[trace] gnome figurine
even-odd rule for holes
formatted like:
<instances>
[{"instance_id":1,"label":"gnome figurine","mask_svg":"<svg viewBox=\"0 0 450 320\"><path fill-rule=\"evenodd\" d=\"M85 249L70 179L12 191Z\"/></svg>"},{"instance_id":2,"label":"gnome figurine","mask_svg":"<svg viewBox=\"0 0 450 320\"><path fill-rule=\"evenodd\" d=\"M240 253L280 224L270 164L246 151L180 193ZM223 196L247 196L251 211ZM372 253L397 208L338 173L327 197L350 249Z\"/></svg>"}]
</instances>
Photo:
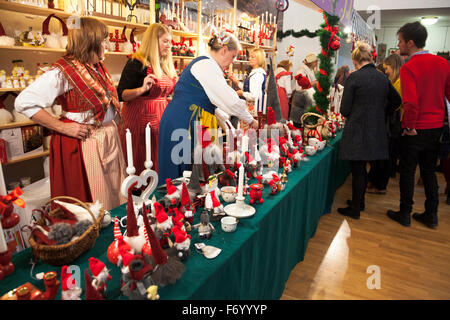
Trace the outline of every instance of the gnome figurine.
<instances>
[{"instance_id":1,"label":"gnome figurine","mask_svg":"<svg viewBox=\"0 0 450 320\"><path fill-rule=\"evenodd\" d=\"M207 211L205 209L201 214L200 219L200 223L197 224L192 227L197 228L198 228L198 234L200 239L210 239L212 235L212 234L215 230L214 226L210 223L209 215Z\"/></svg>"},{"instance_id":2,"label":"gnome figurine","mask_svg":"<svg viewBox=\"0 0 450 320\"><path fill-rule=\"evenodd\" d=\"M177 205L181 196L181 191L174 186L170 178L168 178L164 181L166 181L166 185L167 193L161 200L161 202L163 202L165 207L168 207L175 202Z\"/></svg>"},{"instance_id":3,"label":"gnome figurine","mask_svg":"<svg viewBox=\"0 0 450 320\"><path fill-rule=\"evenodd\" d=\"M153 230L150 225L147 217L144 217L144 223L149 239L151 247L154 264L152 278L157 286L164 286L168 284L173 284L181 277L185 270L185 265L177 258L179 257L168 256L166 252L162 248Z\"/></svg>"},{"instance_id":4,"label":"gnome figurine","mask_svg":"<svg viewBox=\"0 0 450 320\"><path fill-rule=\"evenodd\" d=\"M133 249L135 253L140 253L143 247L146 242L144 235L139 233L139 229L135 210L132 198L132 191L138 182L134 182L128 190L127 214L127 232L125 237L124 235L124 241Z\"/></svg>"},{"instance_id":5,"label":"gnome figurine","mask_svg":"<svg viewBox=\"0 0 450 320\"><path fill-rule=\"evenodd\" d=\"M189 256L190 254L190 250L191 236L185 231L178 227L175 227L171 230L175 237L175 242L174 246L177 252L177 254L181 261L185 261Z\"/></svg>"},{"instance_id":6,"label":"gnome figurine","mask_svg":"<svg viewBox=\"0 0 450 320\"><path fill-rule=\"evenodd\" d=\"M101 295L105 298L105 291L107 287L107 281L111 280L111 276L109 275L109 271L106 267L104 263L97 259L93 257L89 258L89 268L91 272L93 275L92 285L99 293Z\"/></svg>"},{"instance_id":7,"label":"gnome figurine","mask_svg":"<svg viewBox=\"0 0 450 320\"><path fill-rule=\"evenodd\" d=\"M220 202L217 195L219 189L216 188L208 193L205 199L205 210L209 213L211 214L211 220L213 221L217 221L221 219L225 214L223 205Z\"/></svg>"},{"instance_id":8,"label":"gnome figurine","mask_svg":"<svg viewBox=\"0 0 450 320\"><path fill-rule=\"evenodd\" d=\"M184 215L185 221L191 225L192 225L194 217L195 209L195 208L192 204L189 192L185 183L183 181L182 189L181 202L181 206L180 210Z\"/></svg>"},{"instance_id":9,"label":"gnome figurine","mask_svg":"<svg viewBox=\"0 0 450 320\"><path fill-rule=\"evenodd\" d=\"M66 265L62 267L61 272L61 280L62 286L61 299L64 300L81 300L80 295L81 297L82 289L78 287L68 267Z\"/></svg>"},{"instance_id":10,"label":"gnome figurine","mask_svg":"<svg viewBox=\"0 0 450 320\"><path fill-rule=\"evenodd\" d=\"M92 281L87 268L86 270L85 268L85 300L104 300L104 298L100 293L100 292L93 287Z\"/></svg>"}]
</instances>

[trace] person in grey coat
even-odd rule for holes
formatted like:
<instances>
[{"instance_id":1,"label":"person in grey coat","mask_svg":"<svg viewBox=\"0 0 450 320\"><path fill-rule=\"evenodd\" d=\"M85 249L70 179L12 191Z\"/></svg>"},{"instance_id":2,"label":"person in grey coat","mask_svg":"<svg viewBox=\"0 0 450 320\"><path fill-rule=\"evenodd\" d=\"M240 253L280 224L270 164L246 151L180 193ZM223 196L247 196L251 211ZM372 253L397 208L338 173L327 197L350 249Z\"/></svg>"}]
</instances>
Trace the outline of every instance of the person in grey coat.
<instances>
[{"instance_id":1,"label":"person in grey coat","mask_svg":"<svg viewBox=\"0 0 450 320\"><path fill-rule=\"evenodd\" d=\"M386 125L386 112L391 113L401 104L401 98L388 79L378 71L372 61L372 49L367 43L359 42L352 54L352 58L356 71L351 74L345 82L340 112L347 120L343 131L339 156L341 160L350 160L352 176L352 200L347 201L348 207L338 209L339 213L359 220L361 210L364 210L364 197L367 184L367 175L366 166L369 161L388 159L388 131Z\"/></svg>"}]
</instances>

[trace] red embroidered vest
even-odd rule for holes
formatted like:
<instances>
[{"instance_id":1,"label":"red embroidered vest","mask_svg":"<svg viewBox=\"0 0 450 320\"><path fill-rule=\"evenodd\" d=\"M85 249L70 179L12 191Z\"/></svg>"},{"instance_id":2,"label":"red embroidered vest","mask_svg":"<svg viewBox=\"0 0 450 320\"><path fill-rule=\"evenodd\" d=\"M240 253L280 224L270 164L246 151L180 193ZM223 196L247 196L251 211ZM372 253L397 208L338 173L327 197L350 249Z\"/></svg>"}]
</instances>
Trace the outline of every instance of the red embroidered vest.
<instances>
[{"instance_id":1,"label":"red embroidered vest","mask_svg":"<svg viewBox=\"0 0 450 320\"><path fill-rule=\"evenodd\" d=\"M81 112L92 111L95 120L98 125L102 123L107 110L112 103L117 112L121 111L116 89L110 76L102 62L96 63L97 70L87 65L82 64L69 56L63 56L54 63L54 67L58 68L69 82L73 89L70 90L57 98L64 111L69 112Z\"/></svg>"}]
</instances>

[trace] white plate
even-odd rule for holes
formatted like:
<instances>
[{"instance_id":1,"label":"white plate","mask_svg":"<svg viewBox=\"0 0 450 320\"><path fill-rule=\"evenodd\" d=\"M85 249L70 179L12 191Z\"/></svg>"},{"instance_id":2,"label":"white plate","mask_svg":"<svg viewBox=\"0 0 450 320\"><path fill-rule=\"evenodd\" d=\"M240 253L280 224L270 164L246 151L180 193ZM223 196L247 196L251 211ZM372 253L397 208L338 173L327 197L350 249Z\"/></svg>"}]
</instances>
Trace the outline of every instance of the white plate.
<instances>
[{"instance_id":1,"label":"white plate","mask_svg":"<svg viewBox=\"0 0 450 320\"><path fill-rule=\"evenodd\" d=\"M224 210L227 215L237 218L245 218L253 216L256 212L256 209L251 206L246 204L242 204L238 205L237 203L233 203L224 207Z\"/></svg>"}]
</instances>

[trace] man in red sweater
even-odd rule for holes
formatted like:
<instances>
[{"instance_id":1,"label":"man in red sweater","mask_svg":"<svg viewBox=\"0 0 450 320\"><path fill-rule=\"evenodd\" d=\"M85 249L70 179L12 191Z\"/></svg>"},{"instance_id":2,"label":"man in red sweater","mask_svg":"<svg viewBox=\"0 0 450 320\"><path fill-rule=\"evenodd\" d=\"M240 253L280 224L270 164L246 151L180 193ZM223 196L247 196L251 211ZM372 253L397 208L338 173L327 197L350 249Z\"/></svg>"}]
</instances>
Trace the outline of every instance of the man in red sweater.
<instances>
[{"instance_id":1,"label":"man in red sweater","mask_svg":"<svg viewBox=\"0 0 450 320\"><path fill-rule=\"evenodd\" d=\"M436 228L438 224L438 186L435 171L438 155L439 141L444 123L445 111L445 97L450 100L450 64L443 58L429 53L423 50L427 37L427 29L418 22L406 24L397 31L400 54L409 56L408 62L403 65L400 71L400 75L404 113L402 121L403 132L400 141L400 211L388 210L387 216L405 226L410 226L410 217L413 205L415 171L418 163L424 184L426 197L424 214L414 213L413 218L431 228Z\"/></svg>"}]
</instances>

